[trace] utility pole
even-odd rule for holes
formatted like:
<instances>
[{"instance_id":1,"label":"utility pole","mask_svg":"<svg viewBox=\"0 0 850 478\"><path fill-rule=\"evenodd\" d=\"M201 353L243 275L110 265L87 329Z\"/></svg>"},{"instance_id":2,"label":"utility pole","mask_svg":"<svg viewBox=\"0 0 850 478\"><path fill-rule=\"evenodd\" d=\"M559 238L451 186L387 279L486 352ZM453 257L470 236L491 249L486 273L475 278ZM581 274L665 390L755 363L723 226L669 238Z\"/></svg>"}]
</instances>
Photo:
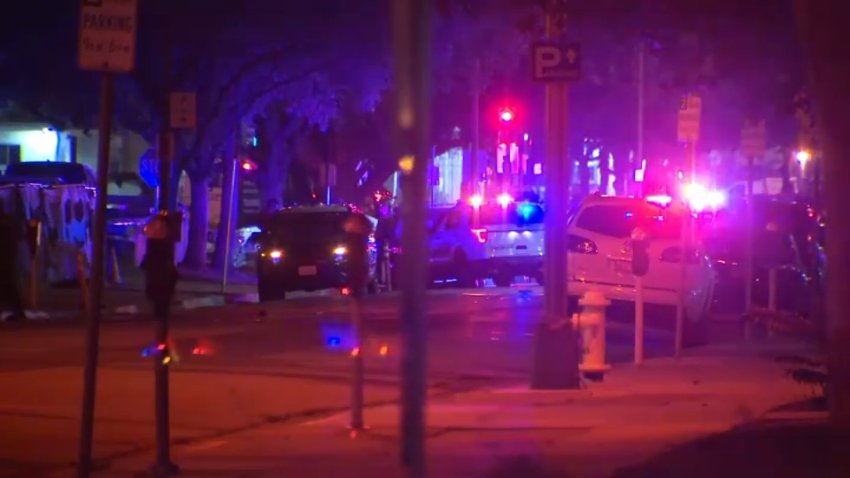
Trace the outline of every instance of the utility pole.
<instances>
[{"instance_id":1,"label":"utility pole","mask_svg":"<svg viewBox=\"0 0 850 478\"><path fill-rule=\"evenodd\" d=\"M471 195L480 194L479 187L480 172L479 168L480 142L480 120L481 74L481 60L476 58L473 68L472 83L471 128L472 140L470 156L471 156L470 174L471 178L471 187L470 191Z\"/></svg>"},{"instance_id":2,"label":"utility pole","mask_svg":"<svg viewBox=\"0 0 850 478\"><path fill-rule=\"evenodd\" d=\"M569 83L580 76L580 53L578 45L561 45L566 17L563 1L551 1L546 16L546 40L532 47L534 79L545 82L545 106L546 152L544 170L546 215L544 225L545 254L544 259L544 321L535 329L533 364L531 387L537 389L567 389L579 387L577 339L572 324L568 319L567 274L567 253L566 216L571 173L568 151L567 131Z\"/></svg>"},{"instance_id":3,"label":"utility pole","mask_svg":"<svg viewBox=\"0 0 850 478\"><path fill-rule=\"evenodd\" d=\"M637 139L636 156L637 164L641 165L644 158L644 127L645 95L645 63L646 43L644 39L640 37L638 47L638 63L637 86ZM642 181L639 185L638 197L644 197Z\"/></svg>"},{"instance_id":4,"label":"utility pole","mask_svg":"<svg viewBox=\"0 0 850 478\"><path fill-rule=\"evenodd\" d=\"M401 457L406 477L411 478L422 478L426 477L425 422L427 359L426 354L425 300L427 255L426 203L427 199L426 180L430 158L431 44L431 0L393 0L392 6L395 77L395 128L394 148L401 175L403 200L401 207L403 249L414 253L401 255L402 290L400 311L402 352L401 389Z\"/></svg>"}]
</instances>

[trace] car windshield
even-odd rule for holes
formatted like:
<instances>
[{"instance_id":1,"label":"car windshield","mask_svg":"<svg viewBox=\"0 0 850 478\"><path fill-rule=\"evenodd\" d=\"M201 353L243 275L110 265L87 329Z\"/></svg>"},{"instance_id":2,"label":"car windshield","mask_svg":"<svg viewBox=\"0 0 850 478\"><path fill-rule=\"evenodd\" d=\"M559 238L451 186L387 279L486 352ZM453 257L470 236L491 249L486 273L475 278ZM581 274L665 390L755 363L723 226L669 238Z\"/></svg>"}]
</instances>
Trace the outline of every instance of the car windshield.
<instances>
[{"instance_id":1,"label":"car windshield","mask_svg":"<svg viewBox=\"0 0 850 478\"><path fill-rule=\"evenodd\" d=\"M618 238L628 238L636 227L642 227L652 239L675 240L681 238L682 223L680 217L672 214L668 211L646 204L627 205L623 204L611 205L594 205L588 207L577 216L576 227L596 233Z\"/></svg>"},{"instance_id":2,"label":"car windshield","mask_svg":"<svg viewBox=\"0 0 850 478\"><path fill-rule=\"evenodd\" d=\"M87 182L85 173L83 167L79 164L71 163L49 162L22 162L9 165L6 170L6 176L39 179L43 179L70 184L84 184Z\"/></svg>"},{"instance_id":3,"label":"car windshield","mask_svg":"<svg viewBox=\"0 0 850 478\"><path fill-rule=\"evenodd\" d=\"M519 226L542 224L544 220L544 211L541 205L531 202L514 202L505 207L498 204L488 204L481 207L479 213L479 220L482 225L501 225L505 224Z\"/></svg>"},{"instance_id":4,"label":"car windshield","mask_svg":"<svg viewBox=\"0 0 850 478\"><path fill-rule=\"evenodd\" d=\"M110 181L108 184L107 194L110 196L142 196L146 191L138 182L132 181Z\"/></svg>"},{"instance_id":5,"label":"car windshield","mask_svg":"<svg viewBox=\"0 0 850 478\"><path fill-rule=\"evenodd\" d=\"M343 225L350 213L343 212L295 213L288 212L278 214L272 219L269 231L278 240L291 243L306 243L323 239L329 237L337 237L344 234Z\"/></svg>"}]
</instances>

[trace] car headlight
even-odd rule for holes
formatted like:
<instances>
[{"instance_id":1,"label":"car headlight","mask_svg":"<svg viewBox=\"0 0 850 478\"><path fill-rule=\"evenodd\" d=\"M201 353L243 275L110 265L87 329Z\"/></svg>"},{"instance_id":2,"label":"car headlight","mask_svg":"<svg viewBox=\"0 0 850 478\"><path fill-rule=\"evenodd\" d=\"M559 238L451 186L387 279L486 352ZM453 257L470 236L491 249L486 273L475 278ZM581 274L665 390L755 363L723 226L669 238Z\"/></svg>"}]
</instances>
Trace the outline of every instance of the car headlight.
<instances>
[{"instance_id":1,"label":"car headlight","mask_svg":"<svg viewBox=\"0 0 850 478\"><path fill-rule=\"evenodd\" d=\"M333 254L337 256L341 256L346 255L348 251L347 247L341 245L336 247L333 250Z\"/></svg>"},{"instance_id":2,"label":"car headlight","mask_svg":"<svg viewBox=\"0 0 850 478\"><path fill-rule=\"evenodd\" d=\"M274 249L268 252L268 256L272 262L276 264L277 263L281 261L284 256L284 252L278 249Z\"/></svg>"}]
</instances>

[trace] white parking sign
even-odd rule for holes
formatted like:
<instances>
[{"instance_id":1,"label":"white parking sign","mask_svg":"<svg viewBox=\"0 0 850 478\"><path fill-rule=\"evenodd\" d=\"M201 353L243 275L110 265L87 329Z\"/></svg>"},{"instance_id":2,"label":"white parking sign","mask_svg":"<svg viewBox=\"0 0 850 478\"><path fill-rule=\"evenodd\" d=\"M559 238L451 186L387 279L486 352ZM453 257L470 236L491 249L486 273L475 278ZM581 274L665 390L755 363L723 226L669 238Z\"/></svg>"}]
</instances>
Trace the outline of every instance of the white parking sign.
<instances>
[{"instance_id":1,"label":"white parking sign","mask_svg":"<svg viewBox=\"0 0 850 478\"><path fill-rule=\"evenodd\" d=\"M82 0L81 6L78 62L80 69L107 72L128 72L133 69L135 61L136 37L137 0Z\"/></svg>"}]
</instances>

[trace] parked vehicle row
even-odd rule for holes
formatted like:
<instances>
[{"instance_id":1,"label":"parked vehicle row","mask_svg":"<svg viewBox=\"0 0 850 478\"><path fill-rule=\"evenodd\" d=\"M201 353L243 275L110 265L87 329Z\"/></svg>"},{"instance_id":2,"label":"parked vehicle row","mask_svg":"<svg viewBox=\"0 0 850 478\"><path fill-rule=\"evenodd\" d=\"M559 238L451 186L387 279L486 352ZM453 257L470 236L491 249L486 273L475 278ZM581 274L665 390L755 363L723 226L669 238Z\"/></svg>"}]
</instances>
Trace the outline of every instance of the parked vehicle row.
<instances>
[{"instance_id":1,"label":"parked vehicle row","mask_svg":"<svg viewBox=\"0 0 850 478\"><path fill-rule=\"evenodd\" d=\"M612 312L625 311L630 318L635 302L636 280L632 272L631 233L639 227L649 239L649 269L643 280L648 320L672 327L677 307L682 297L687 328L696 333L705 317L712 311L742 312L745 286L746 218L736 208L686 222L686 211L642 199L591 195L568 217L568 283L566 292L573 306L587 290L601 291L612 303ZM489 277L499 286L508 286L515 276L530 276L542 283L544 205L538 202L501 197L494 201L471 201L449 208L432 210L429 226L430 275L433 280L454 280L459 286L472 287ZM753 235L755 240L753 297L755 305L767 305L770 271L775 269L777 308L800 314L810 313L821 286L825 259L822 238L822 225L812 210L800 204L755 198ZM344 259L334 255L341 241L340 223L352 210L325 206L282 210L259 236L258 283L261 301L282 298L286 291L345 287ZM683 250L683 235L692 226L694 235L687 250ZM395 273L396 255L405 253L394 247L389 268ZM382 278L373 274L375 283Z\"/></svg>"}]
</instances>

